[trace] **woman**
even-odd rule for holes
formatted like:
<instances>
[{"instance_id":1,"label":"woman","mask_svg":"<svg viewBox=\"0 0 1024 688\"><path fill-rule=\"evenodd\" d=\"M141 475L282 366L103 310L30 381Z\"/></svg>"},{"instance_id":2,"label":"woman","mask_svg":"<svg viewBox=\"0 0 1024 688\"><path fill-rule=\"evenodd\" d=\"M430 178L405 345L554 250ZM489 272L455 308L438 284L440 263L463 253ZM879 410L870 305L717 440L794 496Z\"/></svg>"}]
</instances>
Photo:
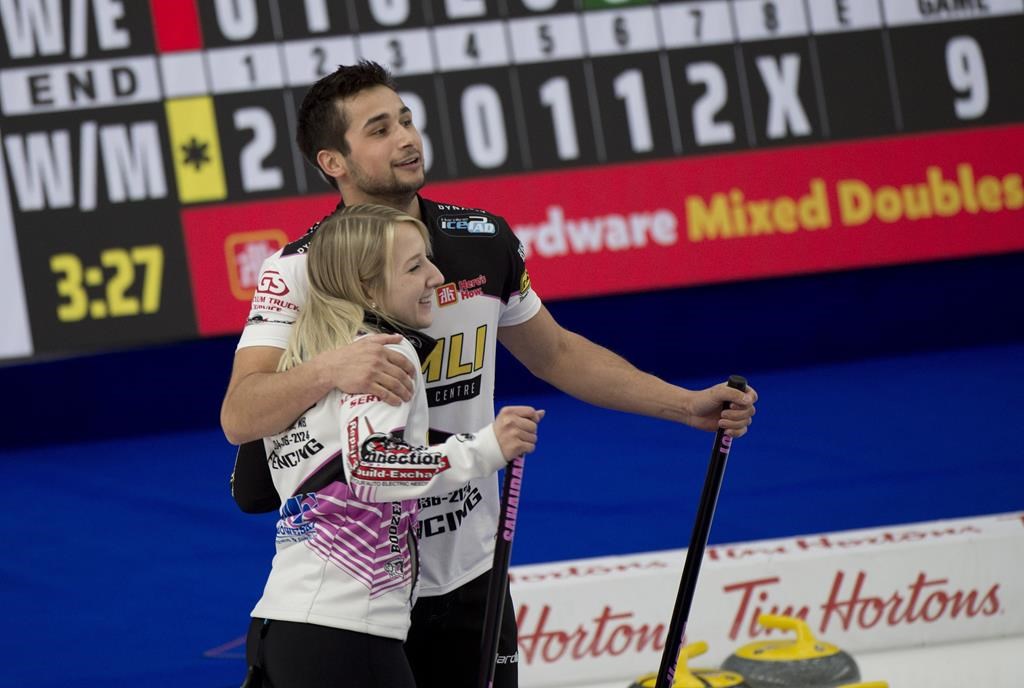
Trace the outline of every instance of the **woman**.
<instances>
[{"instance_id":1,"label":"woman","mask_svg":"<svg viewBox=\"0 0 1024 688\"><path fill-rule=\"evenodd\" d=\"M282 432L264 440L274 484L282 502L277 529L277 551L263 596L253 611L247 647L251 686L259 674L264 684L279 688L295 686L362 686L415 687L403 650L417 581L416 516L418 498L449 493L471 479L493 474L515 456L534 450L537 423L544 413L528 407L504 407L493 424L474 434L455 435L442 444L427 447L427 399L422 375L417 373L413 398L399 407L390 406L371 395L349 395L335 389ZM284 370L371 332L398 332L406 337L396 348L415 362L416 370L435 345L432 340L414 329L430 326L434 291L444 280L428 258L429 238L421 222L392 208L361 204L338 211L318 226L308 245L309 295L278 369Z\"/></svg>"}]
</instances>

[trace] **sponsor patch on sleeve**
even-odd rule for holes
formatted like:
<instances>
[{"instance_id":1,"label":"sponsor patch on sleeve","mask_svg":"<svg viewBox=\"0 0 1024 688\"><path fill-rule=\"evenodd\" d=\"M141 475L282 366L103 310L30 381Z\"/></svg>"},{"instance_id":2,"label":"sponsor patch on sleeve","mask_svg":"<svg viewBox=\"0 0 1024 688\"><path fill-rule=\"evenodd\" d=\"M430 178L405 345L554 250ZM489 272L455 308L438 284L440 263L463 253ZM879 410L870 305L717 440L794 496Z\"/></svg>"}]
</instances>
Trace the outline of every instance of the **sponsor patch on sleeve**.
<instances>
[{"instance_id":1,"label":"sponsor patch on sleeve","mask_svg":"<svg viewBox=\"0 0 1024 688\"><path fill-rule=\"evenodd\" d=\"M492 236L496 234L497 230L496 226L491 219L482 215L465 214L467 215L442 215L438 220L441 231L452 236Z\"/></svg>"},{"instance_id":2,"label":"sponsor patch on sleeve","mask_svg":"<svg viewBox=\"0 0 1024 688\"><path fill-rule=\"evenodd\" d=\"M437 301L439 308L457 303L458 299L457 290L456 286L454 282L450 282L436 288Z\"/></svg>"},{"instance_id":3,"label":"sponsor patch on sleeve","mask_svg":"<svg viewBox=\"0 0 1024 688\"><path fill-rule=\"evenodd\" d=\"M448 469L450 465L448 457L442 453L430 451L423 447L412 447L398 438L380 433L372 433L360 443L358 464L352 471L353 481L382 485L414 485L428 482L436 475Z\"/></svg>"},{"instance_id":4,"label":"sponsor patch on sleeve","mask_svg":"<svg viewBox=\"0 0 1024 688\"><path fill-rule=\"evenodd\" d=\"M297 314L300 310L299 305L294 301L295 296L281 273L276 270L265 270L260 276L252 301L252 310L257 311Z\"/></svg>"},{"instance_id":5,"label":"sponsor patch on sleeve","mask_svg":"<svg viewBox=\"0 0 1024 688\"><path fill-rule=\"evenodd\" d=\"M290 290L283 276L277 270L266 270L260 277L256 289L260 293L270 294L276 296L283 296L289 293Z\"/></svg>"}]
</instances>

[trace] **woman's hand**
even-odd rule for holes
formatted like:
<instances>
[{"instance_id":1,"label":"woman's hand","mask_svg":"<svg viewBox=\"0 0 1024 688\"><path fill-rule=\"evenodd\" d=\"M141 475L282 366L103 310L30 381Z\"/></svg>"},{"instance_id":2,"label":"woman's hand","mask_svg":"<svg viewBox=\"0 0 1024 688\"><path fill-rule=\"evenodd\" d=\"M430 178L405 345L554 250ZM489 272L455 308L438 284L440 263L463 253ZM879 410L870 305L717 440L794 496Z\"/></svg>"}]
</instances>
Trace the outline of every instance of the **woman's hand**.
<instances>
[{"instance_id":1,"label":"woman's hand","mask_svg":"<svg viewBox=\"0 0 1024 688\"><path fill-rule=\"evenodd\" d=\"M545 410L537 410L528 406L509 406L501 409L493 425L495 434L504 457L510 461L514 458L534 451L537 440L537 425L545 414Z\"/></svg>"}]
</instances>

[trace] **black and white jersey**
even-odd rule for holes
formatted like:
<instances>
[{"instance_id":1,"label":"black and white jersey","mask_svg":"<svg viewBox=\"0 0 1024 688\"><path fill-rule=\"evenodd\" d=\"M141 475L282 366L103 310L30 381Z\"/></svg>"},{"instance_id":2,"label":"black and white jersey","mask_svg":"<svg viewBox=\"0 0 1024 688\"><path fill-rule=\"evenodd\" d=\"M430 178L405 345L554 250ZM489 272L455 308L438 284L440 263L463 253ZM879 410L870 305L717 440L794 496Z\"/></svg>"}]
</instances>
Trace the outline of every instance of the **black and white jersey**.
<instances>
[{"instance_id":1,"label":"black and white jersey","mask_svg":"<svg viewBox=\"0 0 1024 688\"><path fill-rule=\"evenodd\" d=\"M433 261L444 275L445 283L436 289L434 322L425 332L438 342L422 364L429 406L430 444L436 444L453 434L476 431L494 421L493 398L498 327L518 325L531 319L541 309L541 301L531 288L520 243L504 219L481 210L437 203L420 197L421 216L431 238ZM472 480L448 495L420 499L419 525L421 562L421 596L441 595L484 573L491 566L499 503L497 479L490 477ZM238 347L263 346L286 348L294 320L307 296L306 250L315 226L306 235L269 257L263 264L248 320Z\"/></svg>"}]
</instances>

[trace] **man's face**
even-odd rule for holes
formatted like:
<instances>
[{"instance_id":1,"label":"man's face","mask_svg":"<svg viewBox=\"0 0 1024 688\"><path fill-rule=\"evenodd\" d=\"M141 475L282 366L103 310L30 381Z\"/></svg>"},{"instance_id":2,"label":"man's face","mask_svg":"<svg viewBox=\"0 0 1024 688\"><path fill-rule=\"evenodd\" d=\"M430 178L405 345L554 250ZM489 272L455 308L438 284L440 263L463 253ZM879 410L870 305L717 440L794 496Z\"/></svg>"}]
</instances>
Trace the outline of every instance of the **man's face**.
<instances>
[{"instance_id":1,"label":"man's face","mask_svg":"<svg viewBox=\"0 0 1024 688\"><path fill-rule=\"evenodd\" d=\"M351 152L344 157L347 177L343 180L367 196L388 198L406 196L416 193L425 183L421 137L413 123L411 113L394 90L384 86L377 86L363 91L337 105L344 108L349 125L345 136Z\"/></svg>"}]
</instances>

